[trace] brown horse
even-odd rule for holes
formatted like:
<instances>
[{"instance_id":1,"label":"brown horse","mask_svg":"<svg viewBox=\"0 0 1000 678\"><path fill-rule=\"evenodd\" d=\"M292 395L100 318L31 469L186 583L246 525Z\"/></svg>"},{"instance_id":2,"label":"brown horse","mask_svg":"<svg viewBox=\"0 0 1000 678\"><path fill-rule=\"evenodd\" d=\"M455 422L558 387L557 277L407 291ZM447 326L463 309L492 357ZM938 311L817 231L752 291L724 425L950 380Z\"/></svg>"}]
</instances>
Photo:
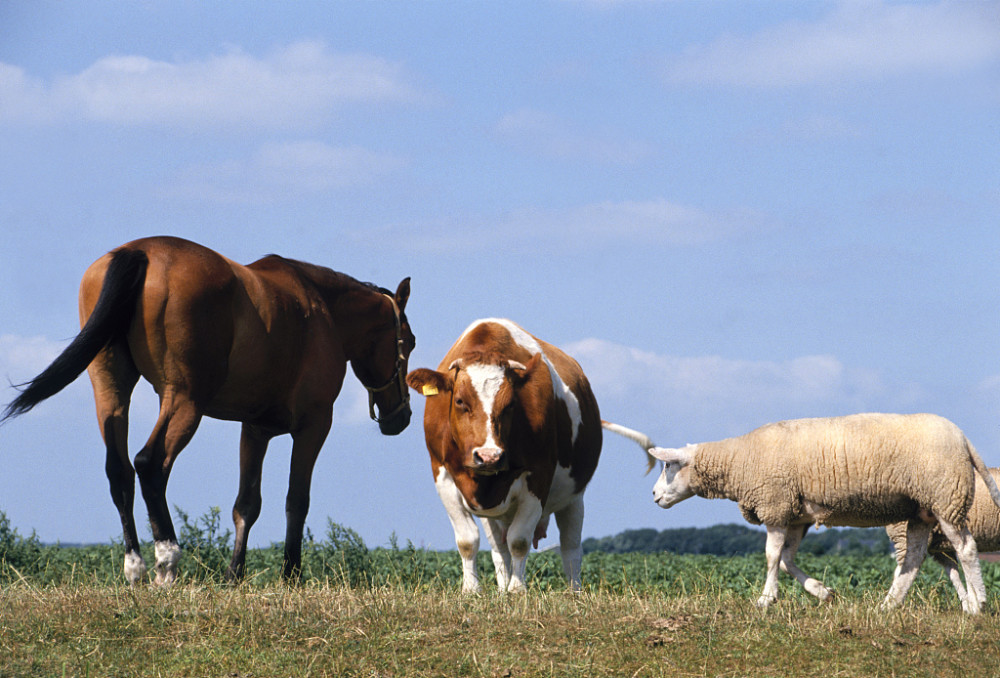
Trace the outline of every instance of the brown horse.
<instances>
[{"instance_id":1,"label":"brown horse","mask_svg":"<svg viewBox=\"0 0 1000 678\"><path fill-rule=\"evenodd\" d=\"M124 571L130 583L141 581L145 571L133 515L136 474L148 511L155 548L157 584L173 582L180 553L164 493L173 463L194 434L202 416L242 422L239 489L233 510L235 546L227 577L242 578L249 530L260 513L262 463L270 438L289 432L293 440L286 508L286 529L283 574L290 578L300 569L302 533L309 502L312 469L332 422L332 405L341 390L348 362L369 393L371 415L385 435L399 434L412 417L405 380L408 356L416 344L404 312L409 294L409 278L402 280L395 294L329 269L272 255L244 267L196 243L170 237L154 237L127 243L95 261L83 275L79 297L82 331L50 366L23 387L0 421L23 413L65 387L87 368L93 385L100 429L106 446L106 469L112 497L121 517L126 551ZM150 382L160 398L159 417L149 438L130 464L127 447L128 415L131 394L140 376Z\"/></svg>"}]
</instances>

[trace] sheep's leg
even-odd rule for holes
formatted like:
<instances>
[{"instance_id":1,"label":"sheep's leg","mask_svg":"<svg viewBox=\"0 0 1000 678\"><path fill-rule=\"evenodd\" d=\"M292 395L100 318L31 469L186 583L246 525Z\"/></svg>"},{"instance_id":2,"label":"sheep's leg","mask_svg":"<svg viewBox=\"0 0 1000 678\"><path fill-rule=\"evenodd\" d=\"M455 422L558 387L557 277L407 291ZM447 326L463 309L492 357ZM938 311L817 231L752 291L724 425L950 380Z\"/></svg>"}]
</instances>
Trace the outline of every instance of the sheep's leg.
<instances>
[{"instance_id":1,"label":"sheep's leg","mask_svg":"<svg viewBox=\"0 0 1000 678\"><path fill-rule=\"evenodd\" d=\"M891 586L882 604L884 608L892 608L901 604L916 577L927 550L932 526L919 520L907 522L905 556L896 568Z\"/></svg>"},{"instance_id":2,"label":"sheep's leg","mask_svg":"<svg viewBox=\"0 0 1000 678\"><path fill-rule=\"evenodd\" d=\"M968 598L965 584L962 579L954 560L947 556L939 556L935 557L943 568L945 573L953 585L958 596L962 604L963 610L967 608L968 604Z\"/></svg>"},{"instance_id":3,"label":"sheep's leg","mask_svg":"<svg viewBox=\"0 0 1000 678\"><path fill-rule=\"evenodd\" d=\"M778 591L778 579L779 567L787 533L787 528L767 524L767 535L765 549L765 553L767 561L767 571L765 583L762 593L756 604L760 608L766 608L777 599Z\"/></svg>"},{"instance_id":4,"label":"sheep's leg","mask_svg":"<svg viewBox=\"0 0 1000 678\"><path fill-rule=\"evenodd\" d=\"M963 610L970 614L979 614L981 604L985 602L985 588L982 577L976 544L967 526L957 527L950 523L939 519L941 530L951 543L955 550L957 559L961 566L965 580L967 597L963 604Z\"/></svg>"},{"instance_id":5,"label":"sheep's leg","mask_svg":"<svg viewBox=\"0 0 1000 678\"><path fill-rule=\"evenodd\" d=\"M781 557L780 566L782 570L796 579L808 592L824 602L832 601L833 596L830 590L825 587L822 582L807 575L794 564L794 557L809 526L805 525L801 529L793 528L788 531Z\"/></svg>"}]
</instances>

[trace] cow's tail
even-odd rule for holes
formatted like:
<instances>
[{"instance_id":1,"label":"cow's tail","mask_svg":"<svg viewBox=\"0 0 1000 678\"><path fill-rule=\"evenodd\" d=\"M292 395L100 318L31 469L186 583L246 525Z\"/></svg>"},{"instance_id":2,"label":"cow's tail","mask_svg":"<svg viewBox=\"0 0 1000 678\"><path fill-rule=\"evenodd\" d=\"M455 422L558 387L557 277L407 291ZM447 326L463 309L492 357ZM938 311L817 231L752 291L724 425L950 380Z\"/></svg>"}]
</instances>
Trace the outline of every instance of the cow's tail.
<instances>
[{"instance_id":1,"label":"cow's tail","mask_svg":"<svg viewBox=\"0 0 1000 678\"><path fill-rule=\"evenodd\" d=\"M66 348L48 367L32 380L16 386L21 392L4 410L0 423L29 411L36 405L60 391L77 378L106 346L127 333L144 283L148 262L147 255L142 250L121 249L114 252L105 275L97 303L80 332Z\"/></svg>"},{"instance_id":2,"label":"cow's tail","mask_svg":"<svg viewBox=\"0 0 1000 678\"><path fill-rule=\"evenodd\" d=\"M975 469L981 476L985 484L994 503L1000 508L1000 490L993 476L973 445L966 438L966 443L970 459Z\"/></svg>"},{"instance_id":3,"label":"cow's tail","mask_svg":"<svg viewBox=\"0 0 1000 678\"><path fill-rule=\"evenodd\" d=\"M632 429L610 422L602 420L602 427L607 430L635 441L646 452L647 460L647 466L646 473L653 469L657 461L648 451L656 446L651 439L646 435Z\"/></svg>"}]
</instances>

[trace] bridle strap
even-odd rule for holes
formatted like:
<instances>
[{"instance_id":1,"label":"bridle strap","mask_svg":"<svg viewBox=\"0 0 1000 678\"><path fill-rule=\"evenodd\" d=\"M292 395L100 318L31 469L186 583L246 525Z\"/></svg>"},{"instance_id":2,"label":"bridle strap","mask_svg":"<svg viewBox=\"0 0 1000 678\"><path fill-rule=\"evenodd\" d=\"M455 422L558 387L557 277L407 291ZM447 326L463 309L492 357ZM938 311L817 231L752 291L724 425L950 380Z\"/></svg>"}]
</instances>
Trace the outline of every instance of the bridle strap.
<instances>
[{"instance_id":1,"label":"bridle strap","mask_svg":"<svg viewBox=\"0 0 1000 678\"><path fill-rule=\"evenodd\" d=\"M409 404L409 392L407 388L403 366L406 359L403 353L404 345L401 323L400 312L393 296L382 293L389 301L393 307L397 347L395 369L394 373L383 386L375 387L364 386L369 394L369 406L371 419L377 422L393 418ZM394 410L387 415L379 417L376 411L375 394L382 393L390 388L395 384L399 388L400 403Z\"/></svg>"}]
</instances>

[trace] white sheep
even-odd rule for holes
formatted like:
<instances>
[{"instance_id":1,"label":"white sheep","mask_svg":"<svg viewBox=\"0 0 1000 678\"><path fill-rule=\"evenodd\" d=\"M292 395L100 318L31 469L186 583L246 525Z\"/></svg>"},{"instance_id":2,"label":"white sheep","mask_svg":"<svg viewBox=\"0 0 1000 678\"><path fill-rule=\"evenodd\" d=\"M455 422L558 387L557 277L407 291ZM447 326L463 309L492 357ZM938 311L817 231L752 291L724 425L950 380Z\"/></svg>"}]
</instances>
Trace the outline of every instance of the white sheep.
<instances>
[{"instance_id":1,"label":"white sheep","mask_svg":"<svg viewBox=\"0 0 1000 678\"><path fill-rule=\"evenodd\" d=\"M859 414L845 417L792 420L766 425L742 436L675 449L652 448L651 454L666 463L653 491L656 502L665 509L691 496L734 499L749 523L766 525L767 578L757 606L766 607L777 598L778 566L823 601L833 597L822 583L804 574L792 561L806 530L812 524L870 527L905 521L916 534L908 534L908 542L917 545L922 527L936 521L956 550L968 586L965 611L977 614L981 603L982 580L975 543L965 522L973 497L975 470L983 475L993 501L1000 507L1000 491L973 447L954 423L935 415ZM900 604L918 570L924 552L910 548L883 603L886 608Z\"/></svg>"},{"instance_id":2,"label":"white sheep","mask_svg":"<svg viewBox=\"0 0 1000 678\"><path fill-rule=\"evenodd\" d=\"M993 501L987 486L981 477L977 476L975 482L975 490L973 502L967 515L967 525L980 553L1000 550L1000 511ZM929 544L926 534L916 547L924 550L942 565L964 606L966 605L966 590L956 566L956 553L940 529L935 528L929 532ZM908 524L904 522L887 525L886 531L893 543L897 562L897 571L902 567L908 548L907 534ZM989 468L995 482L1000 483L1000 468ZM981 601L986 599L985 587L977 592Z\"/></svg>"}]
</instances>

